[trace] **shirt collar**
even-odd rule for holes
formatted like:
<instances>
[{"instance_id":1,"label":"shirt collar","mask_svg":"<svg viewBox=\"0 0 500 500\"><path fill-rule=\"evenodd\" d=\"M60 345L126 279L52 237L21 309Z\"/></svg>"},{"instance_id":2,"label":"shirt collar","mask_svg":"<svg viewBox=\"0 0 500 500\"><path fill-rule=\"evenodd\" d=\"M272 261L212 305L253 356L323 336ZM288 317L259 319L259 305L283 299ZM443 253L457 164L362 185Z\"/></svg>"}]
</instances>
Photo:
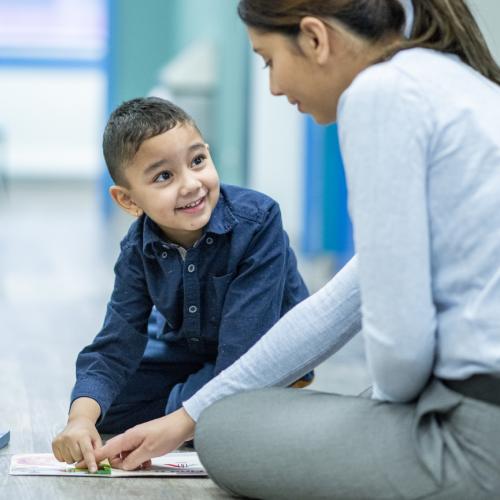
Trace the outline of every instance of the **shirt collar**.
<instances>
[{"instance_id":1,"label":"shirt collar","mask_svg":"<svg viewBox=\"0 0 500 500\"><path fill-rule=\"evenodd\" d=\"M219 199L213 211L210 219L205 229L204 233L221 234L229 233L238 222L238 220L235 215L222 187L221 189Z\"/></svg>"},{"instance_id":2,"label":"shirt collar","mask_svg":"<svg viewBox=\"0 0 500 500\"><path fill-rule=\"evenodd\" d=\"M151 257L154 256L153 251L154 246L159 245L165 245L166 243L163 237L160 229L156 223L146 215L143 215L144 219L142 223L143 229L143 253L146 255Z\"/></svg>"},{"instance_id":3,"label":"shirt collar","mask_svg":"<svg viewBox=\"0 0 500 500\"><path fill-rule=\"evenodd\" d=\"M238 220L232 210L231 205L222 189L221 188L220 196L207 225L204 230L204 234L208 233L221 235L230 232L238 222ZM157 224L145 214L142 221L143 228L143 253L149 256L153 256L152 248L157 245L169 246L173 246L174 244L166 240Z\"/></svg>"}]
</instances>

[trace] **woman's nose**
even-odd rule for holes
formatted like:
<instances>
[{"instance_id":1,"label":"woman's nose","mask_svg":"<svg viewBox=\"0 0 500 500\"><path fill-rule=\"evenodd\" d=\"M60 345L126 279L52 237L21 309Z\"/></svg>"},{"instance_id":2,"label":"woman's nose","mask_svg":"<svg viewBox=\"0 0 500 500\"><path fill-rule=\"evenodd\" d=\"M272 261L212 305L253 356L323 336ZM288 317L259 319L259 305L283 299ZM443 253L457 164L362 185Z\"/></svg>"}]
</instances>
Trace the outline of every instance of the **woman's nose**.
<instances>
[{"instance_id":1,"label":"woman's nose","mask_svg":"<svg viewBox=\"0 0 500 500\"><path fill-rule=\"evenodd\" d=\"M269 76L269 80L270 90L271 94L275 96L279 96L283 95L283 93L271 71L270 70Z\"/></svg>"}]
</instances>

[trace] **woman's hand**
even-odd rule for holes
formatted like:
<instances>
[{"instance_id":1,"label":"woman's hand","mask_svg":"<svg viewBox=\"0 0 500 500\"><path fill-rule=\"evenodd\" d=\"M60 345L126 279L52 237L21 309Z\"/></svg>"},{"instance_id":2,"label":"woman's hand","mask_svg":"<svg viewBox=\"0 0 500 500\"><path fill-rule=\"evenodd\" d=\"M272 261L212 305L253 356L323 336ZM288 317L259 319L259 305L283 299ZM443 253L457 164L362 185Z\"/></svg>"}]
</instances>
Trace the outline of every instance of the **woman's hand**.
<instances>
[{"instance_id":1,"label":"woman's hand","mask_svg":"<svg viewBox=\"0 0 500 500\"><path fill-rule=\"evenodd\" d=\"M185 410L182 408L166 416L138 425L111 439L101 448L95 450L95 457L98 463L108 457L112 466L126 470L133 470L139 467L149 465L151 458L163 455L176 449L186 441L194 436L195 423Z\"/></svg>"}]
</instances>

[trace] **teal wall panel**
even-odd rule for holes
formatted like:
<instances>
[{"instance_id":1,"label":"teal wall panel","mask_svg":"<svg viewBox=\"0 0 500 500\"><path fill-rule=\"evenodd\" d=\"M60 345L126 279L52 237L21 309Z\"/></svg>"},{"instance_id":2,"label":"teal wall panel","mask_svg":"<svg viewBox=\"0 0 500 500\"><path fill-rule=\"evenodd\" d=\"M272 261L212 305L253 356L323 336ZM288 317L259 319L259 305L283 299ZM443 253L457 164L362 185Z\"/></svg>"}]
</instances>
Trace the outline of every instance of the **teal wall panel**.
<instances>
[{"instance_id":1,"label":"teal wall panel","mask_svg":"<svg viewBox=\"0 0 500 500\"><path fill-rule=\"evenodd\" d=\"M217 52L217 71L219 82L215 92L214 134L215 142L211 147L222 181L243 184L246 178L246 140L248 60L250 51L244 27L236 13L237 0L133 0L111 0L110 16L109 105L110 110L125 100L146 94L157 82L158 72L163 65L174 57L184 48L196 40L209 40L215 43Z\"/></svg>"},{"instance_id":2,"label":"teal wall panel","mask_svg":"<svg viewBox=\"0 0 500 500\"><path fill-rule=\"evenodd\" d=\"M347 190L336 125L331 125L327 127L317 125L310 116L306 119L305 156L305 195L302 249L308 256L314 256L326 253L330 253L335 256L336 263L340 268L353 254L352 230L347 208Z\"/></svg>"},{"instance_id":3,"label":"teal wall panel","mask_svg":"<svg viewBox=\"0 0 500 500\"><path fill-rule=\"evenodd\" d=\"M335 124L325 128L324 161L324 178L322 210L324 214L323 223L323 248L335 253L337 265L341 266L351 257L353 252L352 229L348 209L347 189L344 169L340 149L337 126Z\"/></svg>"},{"instance_id":4,"label":"teal wall panel","mask_svg":"<svg viewBox=\"0 0 500 500\"><path fill-rule=\"evenodd\" d=\"M111 53L111 76L113 87L113 100L110 104L112 108L125 100L146 94L156 82L159 68L168 60L174 56L178 50L177 35L178 2L165 0L112 0L110 41Z\"/></svg>"},{"instance_id":5,"label":"teal wall panel","mask_svg":"<svg viewBox=\"0 0 500 500\"><path fill-rule=\"evenodd\" d=\"M246 177L246 120L248 68L250 49L244 25L239 19L236 12L237 0L180 0L178 4L177 47L183 47L198 39L211 40L217 45L217 72L219 76L219 84L216 90L215 101L215 143L212 148L215 160L222 179L226 182L244 184Z\"/></svg>"}]
</instances>

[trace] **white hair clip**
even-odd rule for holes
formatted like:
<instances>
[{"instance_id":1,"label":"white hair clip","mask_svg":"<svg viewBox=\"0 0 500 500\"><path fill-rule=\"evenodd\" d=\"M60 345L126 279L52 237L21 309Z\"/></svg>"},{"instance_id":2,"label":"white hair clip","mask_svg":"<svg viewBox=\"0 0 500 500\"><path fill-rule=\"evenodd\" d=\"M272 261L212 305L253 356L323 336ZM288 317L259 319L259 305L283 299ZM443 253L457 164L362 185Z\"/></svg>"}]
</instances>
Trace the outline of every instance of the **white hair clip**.
<instances>
[{"instance_id":1,"label":"white hair clip","mask_svg":"<svg viewBox=\"0 0 500 500\"><path fill-rule=\"evenodd\" d=\"M404 26L403 33L406 38L410 38L413 27L414 19L414 8L412 0L399 0L405 12L406 21Z\"/></svg>"}]
</instances>

